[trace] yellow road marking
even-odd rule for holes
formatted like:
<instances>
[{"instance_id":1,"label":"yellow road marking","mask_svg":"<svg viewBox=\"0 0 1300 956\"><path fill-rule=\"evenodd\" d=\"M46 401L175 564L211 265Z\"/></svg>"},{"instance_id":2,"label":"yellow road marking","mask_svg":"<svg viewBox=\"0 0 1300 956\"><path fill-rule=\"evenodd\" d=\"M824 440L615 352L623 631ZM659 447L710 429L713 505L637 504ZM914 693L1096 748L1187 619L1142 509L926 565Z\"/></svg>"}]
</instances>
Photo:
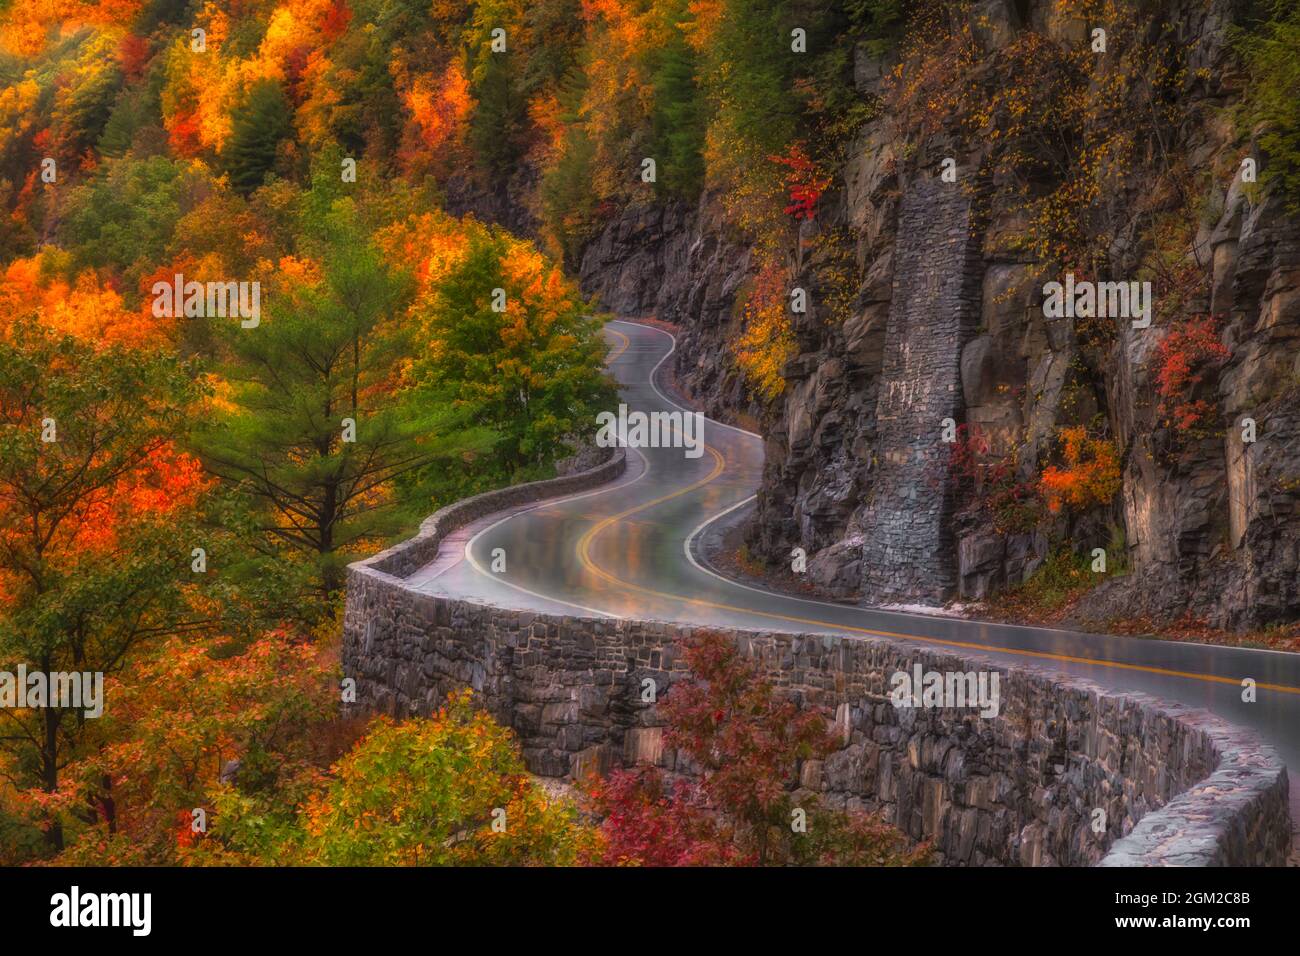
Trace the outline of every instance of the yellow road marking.
<instances>
[{"instance_id":1,"label":"yellow road marking","mask_svg":"<svg viewBox=\"0 0 1300 956\"><path fill-rule=\"evenodd\" d=\"M612 362L623 354L630 346L630 338L617 330L611 329L606 326L606 330L619 338L621 342L616 351L612 352L606 359L607 362Z\"/></svg>"},{"instance_id":2,"label":"yellow road marking","mask_svg":"<svg viewBox=\"0 0 1300 956\"><path fill-rule=\"evenodd\" d=\"M1110 661L1078 656L1035 651L866 628L767 612L658 591L625 581L597 567L590 557L590 546L597 536L622 519L693 491L715 480L725 468L725 458L710 446L704 445L705 450L715 459L714 467L706 477L685 487L601 520L585 533L577 545L577 555L582 566L597 577L615 586L657 598L697 606L729 611L781 621L819 626L882 637L919 641L947 646L1071 663L1078 663L1237 686L1241 684L1241 679L1221 676L1173 670L1153 666ZM1300 694L1300 687L1258 682L1256 687L1291 694Z\"/></svg>"}]
</instances>

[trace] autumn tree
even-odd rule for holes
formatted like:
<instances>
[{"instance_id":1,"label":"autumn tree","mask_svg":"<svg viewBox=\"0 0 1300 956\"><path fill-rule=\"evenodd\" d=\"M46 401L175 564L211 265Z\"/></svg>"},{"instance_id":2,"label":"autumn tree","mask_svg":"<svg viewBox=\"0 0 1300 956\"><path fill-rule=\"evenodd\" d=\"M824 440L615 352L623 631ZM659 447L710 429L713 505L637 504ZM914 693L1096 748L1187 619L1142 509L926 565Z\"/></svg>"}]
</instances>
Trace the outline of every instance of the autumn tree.
<instances>
[{"instance_id":1,"label":"autumn tree","mask_svg":"<svg viewBox=\"0 0 1300 956\"><path fill-rule=\"evenodd\" d=\"M184 430L186 410L196 395L192 369L165 354L87 342L45 329L29 317L11 323L0 343L0 656L8 671L23 663L33 671L115 672L137 645L166 633L182 633L189 627L183 585L191 580L191 550L198 537L191 513L203 481L196 462L177 450L173 439ZM0 741L14 757L18 785L34 784L50 795L58 790L62 771L86 729L85 711L49 706L40 709L0 709L5 726ZM51 847L62 847L62 827L55 818L46 830Z\"/></svg>"},{"instance_id":2,"label":"autumn tree","mask_svg":"<svg viewBox=\"0 0 1300 956\"><path fill-rule=\"evenodd\" d=\"M337 666L320 647L284 629L275 629L242 647L219 636L198 642L174 637L160 644L107 686L114 706L94 728L94 748L68 768L59 806L68 823L69 845L58 861L63 864L170 865L203 838L217 789L224 784L244 794L291 801L293 793L304 794L318 781L317 761L338 755L319 751L337 738L327 725L337 719Z\"/></svg>"},{"instance_id":3,"label":"autumn tree","mask_svg":"<svg viewBox=\"0 0 1300 956\"><path fill-rule=\"evenodd\" d=\"M307 96L296 114L306 142L316 148L335 141L354 156L368 155L377 163L397 155L408 110L398 86L408 63L417 63L431 49L446 49L446 39L465 15L465 4L390 3L369 0L352 4L352 26L328 46L322 44L321 55L305 85ZM358 23L368 24L368 29L356 29Z\"/></svg>"},{"instance_id":4,"label":"autumn tree","mask_svg":"<svg viewBox=\"0 0 1300 956\"><path fill-rule=\"evenodd\" d=\"M675 866L708 866L731 865L741 862L742 852L732 839L725 820L713 812L700 788L681 778L671 782L656 768L642 767L629 771L616 771L604 779L596 778L588 782L586 795L594 812L602 821L602 840L595 848L599 855L588 862L598 865Z\"/></svg>"},{"instance_id":5,"label":"autumn tree","mask_svg":"<svg viewBox=\"0 0 1300 956\"><path fill-rule=\"evenodd\" d=\"M431 402L444 400L499 436L495 451L508 476L532 475L566 453L575 437L591 432L596 414L608 406L615 394L602 369L604 346L597 334L599 326L568 279L529 245L493 230L472 234L465 254L415 307L431 350L414 363L411 376L421 394Z\"/></svg>"},{"instance_id":6,"label":"autumn tree","mask_svg":"<svg viewBox=\"0 0 1300 956\"><path fill-rule=\"evenodd\" d=\"M782 263L770 259L761 264L744 297L740 310L744 323L744 329L736 344L736 361L752 390L769 401L778 397L785 389L784 364L796 353L796 343L788 312L787 273Z\"/></svg>"},{"instance_id":7,"label":"autumn tree","mask_svg":"<svg viewBox=\"0 0 1300 956\"><path fill-rule=\"evenodd\" d=\"M701 632L685 642L685 656L692 678L675 683L659 707L667 723L664 742L686 756L699 781L678 780L669 788L657 770L619 771L591 790L595 811L604 818L604 862L685 865L700 863L874 865L923 865L930 859L927 846L909 849L904 836L875 816L824 809L814 793L796 789L800 770L805 760L824 758L834 747L825 715L779 695L753 662L744 658L734 642L718 632ZM791 824L800 813L807 825L802 831Z\"/></svg>"},{"instance_id":8,"label":"autumn tree","mask_svg":"<svg viewBox=\"0 0 1300 956\"><path fill-rule=\"evenodd\" d=\"M473 704L469 690L450 695L446 705L427 718L398 723L382 717L375 720L365 737L331 769L324 786L305 798L292 821L281 817L269 826L258 802L241 797L229 788L218 795L216 825L204 852L241 862L310 865L391 866L502 865L571 865L593 852L600 837L581 823L575 806L549 795L527 774L514 735Z\"/></svg>"},{"instance_id":9,"label":"autumn tree","mask_svg":"<svg viewBox=\"0 0 1300 956\"><path fill-rule=\"evenodd\" d=\"M712 805L725 809L731 818L735 839L754 863L763 864L793 851L790 822L794 801L790 786L802 761L823 755L830 747L824 716L810 710L801 711L793 701L778 699L752 663L743 660L734 644L722 635L708 633L688 643L686 661L695 679L674 686L662 705L668 723L667 742L684 750L703 772L701 787Z\"/></svg>"},{"instance_id":10,"label":"autumn tree","mask_svg":"<svg viewBox=\"0 0 1300 956\"><path fill-rule=\"evenodd\" d=\"M51 123L57 154L70 165L80 165L88 157L94 162L92 150L104 129L121 85L123 76L115 58L116 44L112 35L95 34L82 45L76 64L64 73L62 81L56 88Z\"/></svg>"},{"instance_id":11,"label":"autumn tree","mask_svg":"<svg viewBox=\"0 0 1300 956\"><path fill-rule=\"evenodd\" d=\"M1218 317L1213 316L1195 316L1168 330L1156 348L1155 375L1156 392L1159 397L1158 411L1166 424L1171 426L1179 436L1199 437L1208 432L1205 423L1211 420L1216 407L1205 395L1209 390L1205 386L1214 382L1214 374L1232 356L1229 350L1221 341Z\"/></svg>"}]
</instances>

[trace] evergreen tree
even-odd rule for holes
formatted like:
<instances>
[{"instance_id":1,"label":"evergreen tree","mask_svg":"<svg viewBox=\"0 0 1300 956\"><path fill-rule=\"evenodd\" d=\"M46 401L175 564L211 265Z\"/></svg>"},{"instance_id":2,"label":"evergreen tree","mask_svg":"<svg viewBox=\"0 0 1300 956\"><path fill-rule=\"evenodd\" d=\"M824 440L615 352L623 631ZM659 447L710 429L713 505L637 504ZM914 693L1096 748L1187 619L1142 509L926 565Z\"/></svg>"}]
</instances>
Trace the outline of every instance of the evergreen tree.
<instances>
[{"instance_id":1,"label":"evergreen tree","mask_svg":"<svg viewBox=\"0 0 1300 956\"><path fill-rule=\"evenodd\" d=\"M705 133L703 102L695 78L695 59L680 26L685 13L685 3L672 15L672 27L669 41L658 53L654 72L655 110L653 131L657 155L663 157L663 175L661 181L665 188L685 198L692 198L702 185L704 173L703 153Z\"/></svg>"},{"instance_id":2,"label":"evergreen tree","mask_svg":"<svg viewBox=\"0 0 1300 956\"><path fill-rule=\"evenodd\" d=\"M292 118L289 104L279 84L267 78L255 84L250 91L247 103L234 117L231 138L226 148L223 159L233 187L245 195L262 185L267 174L274 169L278 145L292 133Z\"/></svg>"},{"instance_id":3,"label":"evergreen tree","mask_svg":"<svg viewBox=\"0 0 1300 956\"><path fill-rule=\"evenodd\" d=\"M402 314L408 297L407 277L390 267L358 227L349 199L323 200L319 186L305 198L303 216L304 244L322 272L317 283L299 283L278 297L256 328L246 329L231 321L222 330L232 357L226 375L234 385L234 412L200 432L198 442L208 468L258 501L265 532L282 546L314 557L314 588L327 603L340 591L347 554L370 539L397 531L401 524L400 501L393 495L393 481L437 456L472 445L475 437L458 428L454 412L397 401L393 373L411 346L395 318Z\"/></svg>"},{"instance_id":4,"label":"evergreen tree","mask_svg":"<svg viewBox=\"0 0 1300 956\"><path fill-rule=\"evenodd\" d=\"M563 148L557 161L543 173L540 185L540 194L548 248L569 267L576 269L583 246L595 233L596 198L592 186L597 145L580 118L578 106L581 101L584 84L581 74L571 74L561 89L561 100L568 107Z\"/></svg>"},{"instance_id":5,"label":"evergreen tree","mask_svg":"<svg viewBox=\"0 0 1300 956\"><path fill-rule=\"evenodd\" d=\"M476 103L469 136L471 146L480 165L494 180L500 180L510 175L522 153L520 139L527 101L518 93L510 53L494 53L479 51L481 61L474 70L473 91Z\"/></svg>"},{"instance_id":6,"label":"evergreen tree","mask_svg":"<svg viewBox=\"0 0 1300 956\"><path fill-rule=\"evenodd\" d=\"M539 90L556 88L576 65L583 40L582 0L540 0L528 4L524 11L526 30L531 42L522 69L520 88L525 95L530 95Z\"/></svg>"}]
</instances>

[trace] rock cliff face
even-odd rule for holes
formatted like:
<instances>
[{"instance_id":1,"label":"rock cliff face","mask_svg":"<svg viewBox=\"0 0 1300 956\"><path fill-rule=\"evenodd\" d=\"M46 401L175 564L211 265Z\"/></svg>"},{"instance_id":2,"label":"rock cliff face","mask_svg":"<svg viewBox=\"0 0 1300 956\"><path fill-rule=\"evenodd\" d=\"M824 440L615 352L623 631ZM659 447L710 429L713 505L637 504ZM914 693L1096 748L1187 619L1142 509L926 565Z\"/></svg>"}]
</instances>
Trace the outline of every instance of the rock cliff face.
<instances>
[{"instance_id":1,"label":"rock cliff face","mask_svg":"<svg viewBox=\"0 0 1300 956\"><path fill-rule=\"evenodd\" d=\"M738 290L750 276L750 255L742 239L726 223L716 196L705 194L695 209L680 204L631 206L621 211L585 249L580 268L580 281L585 292L597 295L603 307L622 317L656 317L682 326L675 362L679 381L698 399L706 413L725 417L741 411L758 412L737 369L724 359L740 326L734 315Z\"/></svg>"},{"instance_id":2,"label":"rock cliff face","mask_svg":"<svg viewBox=\"0 0 1300 956\"><path fill-rule=\"evenodd\" d=\"M582 285L619 316L657 315L684 328L676 358L678 379L711 415L750 414L763 423L768 459L748 546L767 561L784 561L796 545L809 553L808 575L825 590L871 602L980 598L1027 579L1058 548L1086 556L1101 546L1127 573L1106 578L1079 606L1079 615L1098 622L1140 612L1170 619L1189 612L1225 627L1255 626L1300 617L1300 227L1279 196L1241 182L1240 159L1268 160L1221 117L1241 96L1242 75L1227 41L1237 3L1214 0L1152 6L1141 26L1176 47L1186 67L1177 96L1184 118L1168 141L1148 145L1184 160L1204 190L1194 208L1163 203L1144 180L1108 184L1105 215L1118 223L1099 280L1136 280L1160 218L1178 220L1194 238L1181 251L1181 266L1204 279L1197 292L1142 330L1118 319L1103 342L1074 319L1045 317L1043 284L1063 277L1013 239L1025 224L1006 182L989 181L997 147L964 141L947 127L921 133L887 110L859 131L831 195L791 241L789 282L809 288L812 307L791 319L798 352L784 368L785 390L771 405L756 403L730 356L741 325L738 297L753 272L745 238L707 194L694 209L678 205L625 208L586 249L581 268ZM1118 451L1123 484L1110 504L1042 512L1033 520L1008 521L956 477L940 430L946 417L979 438L982 461L1005 463L1011 486L1031 487L1058 449L1063 427L1098 424ZM1194 315L1213 315L1226 358L1205 374L1195 398L1206 404L1201 428L1178 432L1156 395L1164 339ZM1056 42L1087 43L1088 25L1070 18L1057 2L985 0L974 37L990 56L1030 30ZM847 229L856 245L857 293L846 318L818 308L817 233ZM882 65L861 54L855 73L864 98L879 91ZM937 171L942 157L956 157L959 186L942 181Z\"/></svg>"}]
</instances>

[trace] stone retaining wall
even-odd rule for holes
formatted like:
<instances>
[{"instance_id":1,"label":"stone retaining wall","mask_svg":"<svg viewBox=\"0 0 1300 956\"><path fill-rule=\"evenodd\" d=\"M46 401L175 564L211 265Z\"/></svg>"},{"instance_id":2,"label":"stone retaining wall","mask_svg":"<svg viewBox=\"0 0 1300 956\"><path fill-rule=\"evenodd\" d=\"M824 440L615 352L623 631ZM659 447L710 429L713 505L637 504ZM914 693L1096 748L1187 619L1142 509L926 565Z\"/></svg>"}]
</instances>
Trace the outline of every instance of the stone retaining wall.
<instances>
[{"instance_id":1,"label":"stone retaining wall","mask_svg":"<svg viewBox=\"0 0 1300 956\"><path fill-rule=\"evenodd\" d=\"M1004 668L978 656L945 654L923 644L898 640L727 630L781 690L832 715L844 746L827 759L803 765L801 783L835 805L876 809L913 839L930 839L949 865L1282 865L1289 852L1291 835L1285 766L1256 736L1207 714L1139 695L1111 696L1085 681L1031 667ZM641 701L642 680L654 679L660 698L686 673L677 642L693 629L664 623L546 615L480 605L409 590L400 579L436 555L437 540L454 527L504 507L572 491L615 476L626 466L620 456L590 472L468 499L429 518L415 539L349 568L343 655L345 673L357 679L359 707L401 716L427 714L451 690L469 685L498 720L517 731L529 769L544 776L579 776L616 765L651 762L673 772L688 770L664 744L656 707ZM926 671L998 671L1002 704L997 717L982 719L972 711L895 708L888 698L891 675L920 663ZM1106 814L1100 835L1091 826L1098 808Z\"/></svg>"},{"instance_id":2,"label":"stone retaining wall","mask_svg":"<svg viewBox=\"0 0 1300 956\"><path fill-rule=\"evenodd\" d=\"M879 463L862 521L862 596L871 603L918 600L938 604L954 594L957 580L951 517L953 502L947 448L940 438L944 419L962 420L961 353L979 321L981 306L980 235L972 226L972 200L961 187L926 176L906 185L900 205L893 281L876 413Z\"/></svg>"}]
</instances>

